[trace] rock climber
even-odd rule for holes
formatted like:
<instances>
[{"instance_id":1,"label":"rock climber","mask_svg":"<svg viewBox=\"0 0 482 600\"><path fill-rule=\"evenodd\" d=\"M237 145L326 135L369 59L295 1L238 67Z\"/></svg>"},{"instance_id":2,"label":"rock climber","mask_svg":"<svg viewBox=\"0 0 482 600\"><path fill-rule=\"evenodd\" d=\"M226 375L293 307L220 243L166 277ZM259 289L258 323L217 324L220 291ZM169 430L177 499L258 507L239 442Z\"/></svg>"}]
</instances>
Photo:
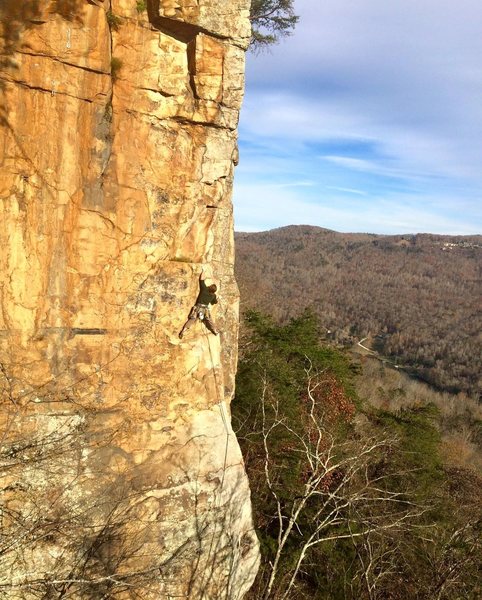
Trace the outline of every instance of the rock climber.
<instances>
[{"instance_id":1,"label":"rock climber","mask_svg":"<svg viewBox=\"0 0 482 600\"><path fill-rule=\"evenodd\" d=\"M210 314L209 307L210 304L215 305L218 301L216 296L217 286L214 284L207 286L203 277L203 270L202 268L199 278L199 282L200 290L194 306L192 307L187 320L179 334L181 340L185 332L188 329L194 324L196 320L200 320L212 334L218 335L215 325Z\"/></svg>"}]
</instances>

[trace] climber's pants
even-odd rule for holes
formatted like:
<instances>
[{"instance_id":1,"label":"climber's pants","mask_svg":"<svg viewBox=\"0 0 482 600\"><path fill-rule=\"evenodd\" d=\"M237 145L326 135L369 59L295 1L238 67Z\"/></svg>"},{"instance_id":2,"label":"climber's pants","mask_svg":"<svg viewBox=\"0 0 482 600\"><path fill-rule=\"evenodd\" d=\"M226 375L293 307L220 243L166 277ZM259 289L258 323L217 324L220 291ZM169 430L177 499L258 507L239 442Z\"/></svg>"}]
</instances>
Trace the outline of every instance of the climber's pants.
<instances>
[{"instance_id":1,"label":"climber's pants","mask_svg":"<svg viewBox=\"0 0 482 600\"><path fill-rule=\"evenodd\" d=\"M200 320L211 333L217 335L217 331L214 323L211 317L210 312L208 306L198 304L193 306L190 312L188 319L181 330L181 335L194 324L196 320Z\"/></svg>"}]
</instances>

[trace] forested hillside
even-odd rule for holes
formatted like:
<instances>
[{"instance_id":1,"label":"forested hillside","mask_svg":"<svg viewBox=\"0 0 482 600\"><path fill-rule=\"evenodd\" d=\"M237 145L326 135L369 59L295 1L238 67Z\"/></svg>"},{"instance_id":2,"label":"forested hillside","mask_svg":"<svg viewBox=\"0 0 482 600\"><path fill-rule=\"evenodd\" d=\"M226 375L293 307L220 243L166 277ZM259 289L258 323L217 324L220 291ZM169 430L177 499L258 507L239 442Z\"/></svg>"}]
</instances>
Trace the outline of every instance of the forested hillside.
<instances>
[{"instance_id":1,"label":"forested hillside","mask_svg":"<svg viewBox=\"0 0 482 600\"><path fill-rule=\"evenodd\" d=\"M321 228L305 226L292 226L266 232L236 234L236 275L240 288L243 309L254 308L270 314L281 324L310 308L316 313L327 336L339 344L349 345L368 335L373 335L379 352L390 357L416 375L440 389L456 393L480 394L481 319L480 306L480 268L482 253L482 236L443 236L427 234L408 236L385 236L370 234L343 234Z\"/></svg>"},{"instance_id":2,"label":"forested hillside","mask_svg":"<svg viewBox=\"0 0 482 600\"><path fill-rule=\"evenodd\" d=\"M235 397L232 407L233 424L241 444L252 491L255 527L261 544L261 566L254 585L245 600L477 600L480 596L481 542L480 459L478 425L481 415L476 403L463 405L457 397L441 394L368 356L352 362L352 353L321 343L317 321L309 312L280 326L258 312L245 313Z\"/></svg>"}]
</instances>

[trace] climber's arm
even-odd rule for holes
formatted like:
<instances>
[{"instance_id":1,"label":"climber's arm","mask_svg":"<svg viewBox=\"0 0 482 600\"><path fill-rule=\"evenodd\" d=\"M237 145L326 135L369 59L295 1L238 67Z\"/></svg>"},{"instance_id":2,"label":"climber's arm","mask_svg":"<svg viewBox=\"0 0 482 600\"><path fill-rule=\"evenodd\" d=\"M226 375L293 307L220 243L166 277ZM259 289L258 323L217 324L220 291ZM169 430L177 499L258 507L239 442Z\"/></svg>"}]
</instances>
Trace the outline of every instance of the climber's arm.
<instances>
[{"instance_id":1,"label":"climber's arm","mask_svg":"<svg viewBox=\"0 0 482 600\"><path fill-rule=\"evenodd\" d=\"M206 289L207 286L206 286L203 275L204 271L204 269L202 268L199 276L199 280L200 290L202 290Z\"/></svg>"}]
</instances>

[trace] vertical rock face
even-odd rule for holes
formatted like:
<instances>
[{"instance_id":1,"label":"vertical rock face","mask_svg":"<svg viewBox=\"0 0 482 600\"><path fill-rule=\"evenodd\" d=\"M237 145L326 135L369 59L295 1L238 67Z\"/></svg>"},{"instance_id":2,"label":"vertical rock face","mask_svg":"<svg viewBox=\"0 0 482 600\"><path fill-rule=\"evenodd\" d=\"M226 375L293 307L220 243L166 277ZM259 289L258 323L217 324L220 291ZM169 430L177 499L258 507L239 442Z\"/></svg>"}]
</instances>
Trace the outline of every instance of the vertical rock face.
<instances>
[{"instance_id":1,"label":"vertical rock face","mask_svg":"<svg viewBox=\"0 0 482 600\"><path fill-rule=\"evenodd\" d=\"M1 515L4 537L0 539L0 593L9 598L241 598L256 575L258 552L250 515L249 489L229 414L235 372L238 298L234 280L231 189L237 154L236 128L243 91L244 53L249 35L248 0L68 0L2 1L2 55L0 59L0 269ZM197 295L200 270L219 287L219 304L212 313L222 335L213 337L197 322L181 342L177 335Z\"/></svg>"}]
</instances>

